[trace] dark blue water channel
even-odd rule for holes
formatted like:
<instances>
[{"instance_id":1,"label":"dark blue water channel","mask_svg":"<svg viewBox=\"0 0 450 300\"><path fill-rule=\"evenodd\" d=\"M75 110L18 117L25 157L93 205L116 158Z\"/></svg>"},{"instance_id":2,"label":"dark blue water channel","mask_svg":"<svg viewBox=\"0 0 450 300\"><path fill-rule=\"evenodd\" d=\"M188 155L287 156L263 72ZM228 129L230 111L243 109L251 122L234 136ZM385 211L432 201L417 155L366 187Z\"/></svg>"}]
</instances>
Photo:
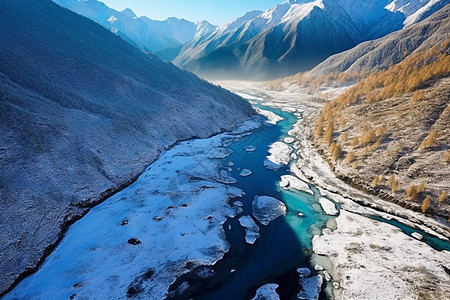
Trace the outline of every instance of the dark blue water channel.
<instances>
[{"instance_id":1,"label":"dark blue water channel","mask_svg":"<svg viewBox=\"0 0 450 300\"><path fill-rule=\"evenodd\" d=\"M277 171L267 169L263 164L271 144L284 138L297 120L294 115L272 108L256 105L260 108L271 111L285 118L275 126L264 125L258 129L251 135L229 146L235 153L223 161L224 166L229 161L234 163L232 174L239 181L234 185L245 191L246 196L240 199L243 203L243 213L236 218L228 220L224 225L227 239L231 247L229 252L214 267L215 275L211 278L197 283L199 291L182 297L200 299L250 299L255 295L256 289L267 283L276 283L280 285L277 291L282 299L296 299L296 295L300 290L299 278L296 269L300 267L306 267L311 268L309 260L311 252L311 227L316 229L323 228L331 217L325 215L317 201L318 194L313 195L300 191L289 191L279 187L280 176L290 174L288 167L281 168ZM261 237L252 245L247 244L244 239L244 231L238 221L239 217L252 214L252 202L257 195L265 195L274 197L283 201L289 210L286 216L277 218L266 226L259 224ZM240 177L239 173L244 168L251 170L253 174L248 177ZM248 152L243 149L247 146L256 146L256 151ZM326 295L322 292L321 299L326 299ZM190 282L190 286L195 286L196 282ZM300 217L299 212L305 216Z\"/></svg>"}]
</instances>

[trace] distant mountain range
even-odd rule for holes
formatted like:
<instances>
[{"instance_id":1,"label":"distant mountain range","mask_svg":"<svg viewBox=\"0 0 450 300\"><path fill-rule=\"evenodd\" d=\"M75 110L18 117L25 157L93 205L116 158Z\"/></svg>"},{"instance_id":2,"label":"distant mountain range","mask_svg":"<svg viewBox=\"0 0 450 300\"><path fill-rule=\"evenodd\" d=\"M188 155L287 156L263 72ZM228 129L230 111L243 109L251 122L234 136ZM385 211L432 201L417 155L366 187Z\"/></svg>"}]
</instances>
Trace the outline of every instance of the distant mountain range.
<instances>
[{"instance_id":1,"label":"distant mountain range","mask_svg":"<svg viewBox=\"0 0 450 300\"><path fill-rule=\"evenodd\" d=\"M163 59L170 60L176 57L184 44L191 40L197 35L206 35L216 29L216 26L212 25L205 21L202 21L194 23L186 20L172 17L164 21L158 21L152 20L146 17L137 17L131 9L126 9L122 11L115 10L96 0L53 0L54 2L83 16L87 17L123 38L125 40L143 50L151 52Z\"/></svg>"},{"instance_id":2,"label":"distant mountain range","mask_svg":"<svg viewBox=\"0 0 450 300\"><path fill-rule=\"evenodd\" d=\"M214 32L187 43L174 61L176 65L207 77L236 78L273 78L311 69L329 56L349 49L364 41L375 39L418 22L444 6L449 0L402 1L382 0L353 1L347 0L317 0L315 1L287 1L264 12L252 12L234 21L217 28Z\"/></svg>"},{"instance_id":3,"label":"distant mountain range","mask_svg":"<svg viewBox=\"0 0 450 300\"><path fill-rule=\"evenodd\" d=\"M0 8L0 207L0 296L19 276L33 269L44 255L60 237L69 224L87 212L90 206L104 199L137 177L164 150L178 141L196 137L207 137L239 125L253 116L254 112L249 103L240 97L201 79L131 45L94 22L61 7L49 0L1 0Z\"/></svg>"},{"instance_id":4,"label":"distant mountain range","mask_svg":"<svg viewBox=\"0 0 450 300\"><path fill-rule=\"evenodd\" d=\"M447 5L431 16L420 22L375 40L364 42L349 50L332 56L327 59L313 69L307 74L311 77L315 77L329 74L333 72L346 72L357 73L364 72L368 73L386 69L390 66L401 62L404 58L413 53L424 51L445 41L450 38L450 5Z\"/></svg>"},{"instance_id":5,"label":"distant mountain range","mask_svg":"<svg viewBox=\"0 0 450 300\"><path fill-rule=\"evenodd\" d=\"M170 17L167 21L154 21L144 17L137 18L131 10L127 9L121 12L109 8L101 2L94 0L54 0L55 2L95 21L140 48L151 52L163 59L171 61L176 65L202 76L214 79L269 79L310 70L330 56L352 48L362 42L378 38L421 21L447 4L450 0L370 0L362 1L340 0L289 0L265 11L253 11L218 28L205 21L195 23Z\"/></svg>"}]
</instances>

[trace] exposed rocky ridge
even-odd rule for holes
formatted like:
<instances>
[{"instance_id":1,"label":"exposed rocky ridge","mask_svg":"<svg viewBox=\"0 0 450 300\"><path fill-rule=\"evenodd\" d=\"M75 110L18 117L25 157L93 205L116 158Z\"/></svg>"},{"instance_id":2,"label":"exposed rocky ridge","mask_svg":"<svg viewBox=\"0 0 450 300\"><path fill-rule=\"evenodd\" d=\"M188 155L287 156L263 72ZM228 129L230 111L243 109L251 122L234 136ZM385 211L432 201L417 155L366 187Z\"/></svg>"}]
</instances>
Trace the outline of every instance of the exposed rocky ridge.
<instances>
[{"instance_id":1,"label":"exposed rocky ridge","mask_svg":"<svg viewBox=\"0 0 450 300\"><path fill-rule=\"evenodd\" d=\"M234 23L217 28L215 32L204 36L199 40L191 41L184 46L180 54L173 63L209 78L273 78L309 70L331 55L349 49L362 42L384 36L405 26L419 21L426 16L442 7L449 0L416 2L408 8L407 3L396 3L397 1L367 1L357 2L345 0L336 1L318 0L316 1L288 1L255 16L245 16Z\"/></svg>"},{"instance_id":2,"label":"exposed rocky ridge","mask_svg":"<svg viewBox=\"0 0 450 300\"><path fill-rule=\"evenodd\" d=\"M214 86L151 55L146 54L90 20L61 7L49 0L4 0L0 6L0 129L0 201L2 208L0 219L0 265L1 273L0 293L6 290L21 273L34 267L46 249L58 240L62 228L87 211L89 206L101 200L132 181L166 148L181 140L196 137L206 137L233 127L252 116L254 112L249 103L221 88Z\"/></svg>"},{"instance_id":3,"label":"exposed rocky ridge","mask_svg":"<svg viewBox=\"0 0 450 300\"><path fill-rule=\"evenodd\" d=\"M372 72L388 68L390 65L398 63L411 53L423 51L448 39L450 30L450 3L430 17L419 23L410 26L402 30L390 34L376 40L364 42L349 50L332 56L307 73L308 76L313 77L321 76L329 74L333 72L346 72L351 73ZM443 2L449 3L448 0Z\"/></svg>"}]
</instances>

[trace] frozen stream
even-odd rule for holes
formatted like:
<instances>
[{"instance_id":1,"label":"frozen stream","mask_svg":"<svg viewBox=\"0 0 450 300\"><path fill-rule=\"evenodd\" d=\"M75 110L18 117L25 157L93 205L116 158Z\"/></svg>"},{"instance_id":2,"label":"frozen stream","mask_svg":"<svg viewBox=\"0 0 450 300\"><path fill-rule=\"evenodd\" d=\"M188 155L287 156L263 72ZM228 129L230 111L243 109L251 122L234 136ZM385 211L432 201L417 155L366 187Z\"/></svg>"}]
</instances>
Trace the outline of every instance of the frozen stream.
<instances>
[{"instance_id":1,"label":"frozen stream","mask_svg":"<svg viewBox=\"0 0 450 300\"><path fill-rule=\"evenodd\" d=\"M299 115L255 104L273 123L249 122L234 132L221 134L208 139L182 142L166 152L142 174L135 183L96 207L70 228L62 242L48 258L37 272L23 280L5 299L164 299L251 299L259 288L269 283L278 284L276 292L284 299L296 299L299 293L305 297L326 299L325 293L316 291L317 274L325 275L321 268L311 265L312 235L320 234L322 229L335 226L334 218L339 205L320 195L317 188L302 181L290 172L289 165L297 158L290 153L297 146L295 138L287 135ZM299 283L299 268L303 268L300 273L307 273L303 286L311 285L306 292ZM448 247L448 242L442 242L443 248Z\"/></svg>"}]
</instances>

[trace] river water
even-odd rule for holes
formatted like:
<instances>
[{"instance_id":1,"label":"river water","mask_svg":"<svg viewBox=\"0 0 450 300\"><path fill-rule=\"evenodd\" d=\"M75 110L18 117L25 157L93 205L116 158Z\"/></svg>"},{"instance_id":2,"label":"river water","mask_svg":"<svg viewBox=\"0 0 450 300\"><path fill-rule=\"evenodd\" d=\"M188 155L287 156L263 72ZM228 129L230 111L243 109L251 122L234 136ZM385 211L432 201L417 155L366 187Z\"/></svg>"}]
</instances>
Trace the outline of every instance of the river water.
<instances>
[{"instance_id":1,"label":"river water","mask_svg":"<svg viewBox=\"0 0 450 300\"><path fill-rule=\"evenodd\" d=\"M227 147L234 152L229 156L220 160L223 167L234 163L230 174L238 181L231 185L244 191L246 196L237 199L243 203L242 212L229 219L222 225L230 250L213 266L214 275L203 279L187 274L172 284L171 289L176 289L187 283L190 288L173 296L174 299L251 299L255 294L256 289L267 283L275 283L279 285L277 292L282 299L296 299L297 294L301 288L297 268L306 267L315 272L310 262L312 251L311 239L314 234L319 234L321 229L325 228L334 217L325 214L317 200L322 197L315 186L309 185L313 195L306 192L280 188L279 183L281 175L292 175L288 166L280 168L276 171L266 168L263 163L268 154L269 146L273 143L288 137L288 132L297 121L297 115L258 104L254 105L259 108L271 111L284 118L275 125L263 125ZM94 253L99 247L95 246L95 242L88 239L92 231L96 230L95 226L105 226L111 217L116 224L123 216L115 216L131 208L139 215L139 207L150 212L150 208L142 203L128 204L113 197L88 213L86 220L82 219L71 229L61 244L50 257L51 263L43 265L39 270L21 283L5 299L20 299L20 295L27 295L27 299L45 299L38 291L46 290L48 296L51 292L44 284L61 279L51 277L60 275L54 270L76 270L82 258L71 259L64 250L65 245L72 244L72 249L76 248L78 244L93 243L87 250ZM255 197L264 195L274 197L283 201L287 207L287 214L274 220L267 225L258 224L260 228L260 236L253 245L246 243L244 238L245 232L238 222L239 216L252 216L252 203ZM425 237L425 242L429 241L437 250L448 249L449 244L422 233ZM127 193L135 195L140 191L139 182L117 195L123 199L127 199ZM108 285L102 282L102 278L95 278L99 282L98 289L114 288L114 282L122 282L117 278L108 278ZM74 288L82 287L82 283L71 284L62 295L70 295L77 299L77 293L72 292ZM113 206L133 205L126 208L120 208L107 216L101 215ZM391 225L400 227L405 233L410 234L414 229L390 221ZM252 175L245 177L238 176L243 168L252 170ZM69 279L52 288L56 289L70 282L70 274L65 274ZM249 145L257 149L251 153L244 149ZM145 195L144 201L152 201L152 195ZM106 221L93 224L93 219ZM321 292L320 299L326 299L325 293ZM125 258L121 267L127 268ZM73 241L85 236L86 240ZM98 266L106 270L109 266ZM104 229L104 234L108 234L108 229ZM94 260L93 264L102 263ZM193 160L192 156L185 159ZM86 256L87 261L92 256ZM89 261L83 263L89 266ZM133 232L139 236L140 232Z\"/></svg>"}]
</instances>

